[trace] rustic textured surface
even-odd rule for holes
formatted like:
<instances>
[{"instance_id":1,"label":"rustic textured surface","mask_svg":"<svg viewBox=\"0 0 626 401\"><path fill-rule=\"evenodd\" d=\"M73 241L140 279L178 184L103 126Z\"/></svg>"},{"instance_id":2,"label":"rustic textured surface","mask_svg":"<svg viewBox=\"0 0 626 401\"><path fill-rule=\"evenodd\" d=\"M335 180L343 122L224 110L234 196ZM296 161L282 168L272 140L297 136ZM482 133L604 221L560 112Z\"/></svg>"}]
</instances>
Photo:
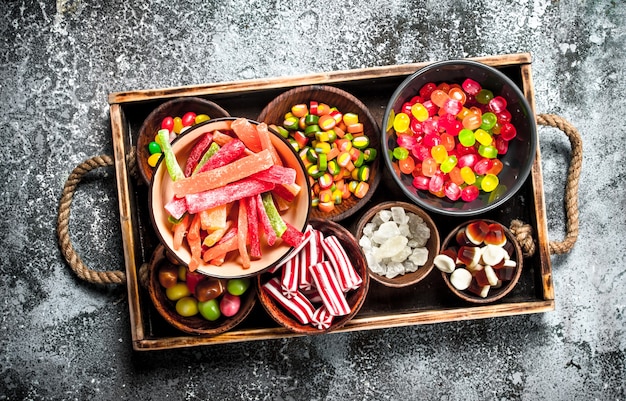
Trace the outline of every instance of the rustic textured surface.
<instances>
[{"instance_id":1,"label":"rustic textured surface","mask_svg":"<svg viewBox=\"0 0 626 401\"><path fill-rule=\"evenodd\" d=\"M62 0L34 2L0 2L0 115L2 147L0 169L4 184L0 206L3 256L1 262L0 399L95 399L198 399L309 400L351 399L530 400L622 400L626 398L625 270L626 172L621 151L626 145L621 122L624 117L626 9L620 1L454 1L360 1L358 9L350 9L347 2L326 1L311 2L211 1L95 2ZM551 313L514 317L161 352L134 353L131 346L126 291L121 285L103 288L83 283L70 270L59 252L55 231L57 206L65 179L77 163L97 154L112 154L107 99L109 92L265 77L514 52L532 52L537 111L563 115L581 131L585 148L580 190L580 238L571 253L552 257L557 309ZM123 262L113 173L107 169L89 174L76 197L71 224L77 250L93 268L119 269ZM564 236L563 191L570 152L567 138L557 130L539 129L550 239Z\"/></svg>"}]
</instances>

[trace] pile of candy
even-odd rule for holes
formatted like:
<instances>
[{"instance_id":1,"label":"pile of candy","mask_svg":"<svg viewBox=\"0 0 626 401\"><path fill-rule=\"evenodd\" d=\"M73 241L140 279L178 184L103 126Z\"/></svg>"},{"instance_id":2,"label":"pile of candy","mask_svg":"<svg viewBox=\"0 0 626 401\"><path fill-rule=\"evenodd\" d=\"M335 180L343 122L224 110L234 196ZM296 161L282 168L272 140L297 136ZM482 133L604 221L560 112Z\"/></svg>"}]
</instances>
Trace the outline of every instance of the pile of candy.
<instances>
[{"instance_id":1,"label":"pile of candy","mask_svg":"<svg viewBox=\"0 0 626 401\"><path fill-rule=\"evenodd\" d=\"M507 100L501 96L497 96L474 80L467 78L461 85L453 83L427 83L419 90L419 94L404 103L401 111L390 116L388 130L392 128L396 131L397 147L392 150L393 161L402 173L413 175L413 186L419 190L427 191L439 197L446 197L453 201L461 200L470 202L476 199L481 191L488 192L497 191L499 184L498 175L504 166L497 156L507 154L509 141L516 137L517 131L511 120L511 114L507 109Z\"/></svg>"},{"instance_id":2,"label":"pile of candy","mask_svg":"<svg viewBox=\"0 0 626 401\"><path fill-rule=\"evenodd\" d=\"M164 118L161 123L161 130L168 130L169 142L172 142L176 137L178 135L182 133L187 129L196 124L210 120L209 116L205 114L197 114L193 112L187 112L181 117L178 116L174 117L169 116ZM148 163L151 167L155 167L162 154L162 150L155 136L155 140L150 142L148 145L148 151L150 155L148 158Z\"/></svg>"},{"instance_id":3,"label":"pile of candy","mask_svg":"<svg viewBox=\"0 0 626 401\"><path fill-rule=\"evenodd\" d=\"M323 103L312 101L308 104L295 104L285 116L283 126L273 126L281 135L287 139L299 154L308 172L313 199L313 206L324 212L330 212L344 200L354 196L361 199L369 190L368 180L371 172L371 165L376 157L376 150L370 146L370 139L364 134L364 127L356 113L343 113L336 108Z\"/></svg>"},{"instance_id":4,"label":"pile of candy","mask_svg":"<svg viewBox=\"0 0 626 401\"><path fill-rule=\"evenodd\" d=\"M490 223L480 220L471 223L458 231L455 237L456 244L450 245L435 257L434 264L440 270L446 273L450 273L450 283L457 289L461 291L466 290L483 298L488 296L490 289L500 288L503 281L509 281L514 277L517 267L516 261L511 258L513 251L513 245L508 242L502 226L498 223Z\"/></svg>"},{"instance_id":5,"label":"pile of candy","mask_svg":"<svg viewBox=\"0 0 626 401\"><path fill-rule=\"evenodd\" d=\"M360 287L363 281L354 267L337 237L333 235L326 236L320 231L308 226L305 232L305 239L301 245L293 250L289 258L270 270L271 278L263 283L261 288L285 310L302 324L310 324L320 330L326 330L331 326L335 317L348 315L351 311L346 295Z\"/></svg>"},{"instance_id":6,"label":"pile of candy","mask_svg":"<svg viewBox=\"0 0 626 401\"><path fill-rule=\"evenodd\" d=\"M411 212L407 212L401 207L392 207L388 210L383 210L377 213L364 227L359 243L366 257L369 267L372 272L391 279L397 276L416 271L419 267L424 265L428 260L429 252L426 246L431 234L429 228L421 217Z\"/></svg>"},{"instance_id":7,"label":"pile of candy","mask_svg":"<svg viewBox=\"0 0 626 401\"><path fill-rule=\"evenodd\" d=\"M170 301L175 302L175 308L178 314L185 317L190 317L200 314L205 320L216 321L222 316L231 317L237 314L241 305L241 298L247 291L250 285L250 279L242 278L223 280L209 277L199 273L189 271L185 266L177 266L168 262L159 267L158 276L159 283L165 290L165 295Z\"/></svg>"}]
</instances>

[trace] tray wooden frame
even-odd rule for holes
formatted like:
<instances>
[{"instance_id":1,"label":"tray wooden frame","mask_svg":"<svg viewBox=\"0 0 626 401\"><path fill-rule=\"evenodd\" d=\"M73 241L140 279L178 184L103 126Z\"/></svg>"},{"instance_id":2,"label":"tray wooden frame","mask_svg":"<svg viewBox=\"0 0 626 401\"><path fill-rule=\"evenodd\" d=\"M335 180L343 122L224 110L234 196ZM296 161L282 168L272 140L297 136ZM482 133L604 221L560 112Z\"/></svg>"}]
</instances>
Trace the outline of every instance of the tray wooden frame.
<instances>
[{"instance_id":1,"label":"tray wooden frame","mask_svg":"<svg viewBox=\"0 0 626 401\"><path fill-rule=\"evenodd\" d=\"M266 324L262 327L241 327L213 337L198 337L172 331L157 335L153 326L158 318L145 299L147 291L138 282L138 268L150 258L150 249L144 244L146 232L151 229L149 221L139 221L138 212L142 207L136 193L141 185L129 172L128 156L133 149L140 120L136 110L148 110L156 104L170 98L185 96L206 97L218 103L250 94L265 92L278 93L291 87L310 84L349 85L371 85L375 92L376 82L392 79L401 80L429 63L407 64L263 79L257 79L158 89L111 93L108 97L114 153L121 228L127 285L133 350L154 350L293 337L298 335L279 327ZM511 300L506 299L494 304L477 306L459 303L450 305L397 309L389 306L388 311L358 314L338 332L344 332L453 321L488 318L551 311L555 306L552 272L548 243L540 153L537 146L536 157L528 184L532 202L525 214L531 217L537 248L532 260L524 263L533 270L534 286L529 284L531 295ZM534 112L535 105L530 53L471 58L489 65L514 71L519 83ZM375 113L381 117L387 102L383 95L368 106L378 106ZM265 104L259 104L259 112Z\"/></svg>"}]
</instances>

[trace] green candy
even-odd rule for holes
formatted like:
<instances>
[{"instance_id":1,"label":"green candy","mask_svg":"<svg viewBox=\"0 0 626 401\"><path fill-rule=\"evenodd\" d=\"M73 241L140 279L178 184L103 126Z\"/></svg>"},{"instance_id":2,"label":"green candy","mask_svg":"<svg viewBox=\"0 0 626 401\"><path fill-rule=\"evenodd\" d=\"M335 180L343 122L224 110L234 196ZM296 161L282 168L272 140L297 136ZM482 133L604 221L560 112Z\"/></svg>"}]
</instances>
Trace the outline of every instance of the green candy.
<instances>
[{"instance_id":1,"label":"green candy","mask_svg":"<svg viewBox=\"0 0 626 401\"><path fill-rule=\"evenodd\" d=\"M265 211L268 216L271 225L277 236L280 238L287 229L286 225L278 211L275 205L271 193L264 193L262 196L262 201Z\"/></svg>"},{"instance_id":2,"label":"green candy","mask_svg":"<svg viewBox=\"0 0 626 401\"><path fill-rule=\"evenodd\" d=\"M240 296L244 294L249 288L251 282L249 278L237 278L228 280L226 289L231 295Z\"/></svg>"},{"instance_id":3,"label":"green candy","mask_svg":"<svg viewBox=\"0 0 626 401\"><path fill-rule=\"evenodd\" d=\"M157 140L162 150L165 160L166 167L172 181L176 181L180 179L184 178L184 174L180 166L172 149L171 145L169 141L169 130L163 129L158 131L157 136Z\"/></svg>"},{"instance_id":4,"label":"green candy","mask_svg":"<svg viewBox=\"0 0 626 401\"><path fill-rule=\"evenodd\" d=\"M200 313L206 320L212 321L216 321L221 317L221 313L217 299L214 298L208 301L202 302L198 302L197 306Z\"/></svg>"}]
</instances>

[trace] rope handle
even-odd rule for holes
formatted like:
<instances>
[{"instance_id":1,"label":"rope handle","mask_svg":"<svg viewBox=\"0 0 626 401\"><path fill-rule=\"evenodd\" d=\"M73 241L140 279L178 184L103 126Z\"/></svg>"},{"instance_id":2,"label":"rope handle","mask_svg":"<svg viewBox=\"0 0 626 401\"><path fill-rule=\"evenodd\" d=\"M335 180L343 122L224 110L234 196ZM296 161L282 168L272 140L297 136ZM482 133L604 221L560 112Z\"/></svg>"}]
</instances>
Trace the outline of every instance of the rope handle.
<instances>
[{"instance_id":1,"label":"rope handle","mask_svg":"<svg viewBox=\"0 0 626 401\"><path fill-rule=\"evenodd\" d=\"M581 170L582 166L583 147L581 137L577 129L565 119L557 115L549 114L540 114L536 116L536 120L539 125L557 128L566 134L570 142L571 148L571 160L568 170L567 181L564 196L564 202L566 221L566 235L563 241L549 241L549 250L551 254L563 254L569 252L575 244L578 238L579 228L578 191ZM511 231L516 237L521 246L525 256L532 256L536 250L534 242L532 238L532 227L519 220L513 220L510 227Z\"/></svg>"},{"instance_id":2,"label":"rope handle","mask_svg":"<svg viewBox=\"0 0 626 401\"><path fill-rule=\"evenodd\" d=\"M94 284L126 284L126 276L125 272L120 270L110 271L99 271L93 270L87 267L75 250L71 242L69 230L69 223L71 204L78 185L86 174L97 168L106 167L114 165L113 159L109 156L105 155L90 158L79 164L71 173L64 186L59 206L57 225L57 232L60 249L63 255L71 268L77 275L81 279ZM136 162L133 150L127 157L131 174L136 174ZM147 278L147 264L144 263L141 267L139 273L139 278L142 283L146 282Z\"/></svg>"}]
</instances>

